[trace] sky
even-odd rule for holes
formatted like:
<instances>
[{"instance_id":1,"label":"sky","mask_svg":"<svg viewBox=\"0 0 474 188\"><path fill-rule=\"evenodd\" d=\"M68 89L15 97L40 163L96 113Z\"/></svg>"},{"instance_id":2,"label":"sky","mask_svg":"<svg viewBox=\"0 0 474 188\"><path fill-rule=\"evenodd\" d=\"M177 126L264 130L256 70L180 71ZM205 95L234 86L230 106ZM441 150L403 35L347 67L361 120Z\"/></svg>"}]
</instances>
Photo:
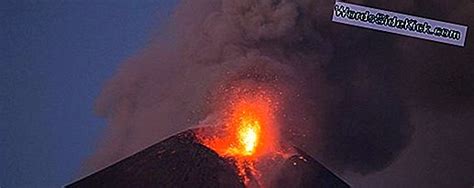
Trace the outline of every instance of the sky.
<instances>
[{"instance_id":1,"label":"sky","mask_svg":"<svg viewBox=\"0 0 474 188\"><path fill-rule=\"evenodd\" d=\"M94 101L105 81L110 78L119 64L146 45L152 33L170 13L176 2L171 0L138 0L134 1L120 0L95 2L71 0L61 1L52 0L10 1L0 1L0 147L0 187L58 187L70 183L78 172L82 161L93 152L100 135L104 132L107 123L95 115L93 109Z\"/></svg>"},{"instance_id":2,"label":"sky","mask_svg":"<svg viewBox=\"0 0 474 188\"><path fill-rule=\"evenodd\" d=\"M116 72L118 66L146 46L154 32L160 30L177 2L173 0L102 0L98 3L90 0L2 0L0 4L0 188L19 187L59 187L72 182L76 177L84 160L93 153L106 127L106 121L94 115L94 102L106 80ZM473 157L474 88L474 68L471 63L473 48L471 35L465 49L350 27L332 24L338 30L323 30L340 41L352 41L347 43L335 43L341 49L330 68L332 81L347 84L342 86L355 100L360 95L370 102L376 97L391 104L383 91L392 91L389 85L401 82L401 90L410 97L409 119L415 128L412 142L387 169L364 177L355 175L347 179L355 187L406 187L411 184L420 187L448 187L453 184L472 185L473 163L469 161ZM424 6L416 6L415 14L470 25L474 22L474 17L464 16L472 14L474 6L465 0L457 11L451 11L457 4L450 1L416 1ZM404 2L374 0L379 6L389 9L391 3L400 5ZM374 107L369 113L381 112L389 114L393 106L379 110ZM386 60L387 53L391 58L395 49L402 55ZM354 61L343 61L353 56L359 57ZM352 87L355 82L367 87ZM372 53L368 53L375 45L378 49ZM353 103L347 103L347 108L353 109ZM353 113L357 116L366 117L363 113ZM400 80L395 80L392 75L401 76ZM387 86L383 83L388 79L392 79ZM366 72L370 75L366 81ZM344 28L344 32L336 32ZM345 35L353 32L357 34Z\"/></svg>"}]
</instances>

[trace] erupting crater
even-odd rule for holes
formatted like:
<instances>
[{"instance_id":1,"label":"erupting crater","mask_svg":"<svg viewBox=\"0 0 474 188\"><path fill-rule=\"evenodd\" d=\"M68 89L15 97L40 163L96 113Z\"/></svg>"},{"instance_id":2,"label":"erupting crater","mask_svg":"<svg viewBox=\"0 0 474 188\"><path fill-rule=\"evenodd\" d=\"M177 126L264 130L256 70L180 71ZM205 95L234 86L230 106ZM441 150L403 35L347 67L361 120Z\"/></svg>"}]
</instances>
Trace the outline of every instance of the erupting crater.
<instances>
[{"instance_id":1,"label":"erupting crater","mask_svg":"<svg viewBox=\"0 0 474 188\"><path fill-rule=\"evenodd\" d=\"M235 92L230 92L231 94L221 108L223 111L214 129L217 129L212 133L202 133L198 135L202 144L210 148L223 157L230 158L234 160L240 176L245 184L249 184L250 179L254 179L257 184L261 184L261 178L262 174L257 167L257 163L264 158L271 157L282 153L279 144L279 138L277 122L275 118L275 114L279 103L277 97L272 92L258 88L261 90L254 90L242 88L234 88Z\"/></svg>"}]
</instances>

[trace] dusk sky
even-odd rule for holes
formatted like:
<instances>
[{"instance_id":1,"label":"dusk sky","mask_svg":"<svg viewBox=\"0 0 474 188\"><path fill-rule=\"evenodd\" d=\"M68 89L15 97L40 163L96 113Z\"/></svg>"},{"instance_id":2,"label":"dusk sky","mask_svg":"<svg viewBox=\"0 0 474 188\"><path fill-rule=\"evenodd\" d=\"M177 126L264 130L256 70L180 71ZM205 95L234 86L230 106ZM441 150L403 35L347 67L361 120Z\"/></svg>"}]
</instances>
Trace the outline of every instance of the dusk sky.
<instances>
[{"instance_id":1,"label":"dusk sky","mask_svg":"<svg viewBox=\"0 0 474 188\"><path fill-rule=\"evenodd\" d=\"M57 187L70 183L78 172L84 159L92 153L96 144L106 125L104 120L95 116L93 109L94 101L106 79L112 75L118 65L135 52L144 47L151 34L171 10L176 3L172 1L150 0L131 1L123 0L95 2L89 1L62 1L56 0L34 1L21 0L22 1L0 1L0 132L0 187Z\"/></svg>"}]
</instances>

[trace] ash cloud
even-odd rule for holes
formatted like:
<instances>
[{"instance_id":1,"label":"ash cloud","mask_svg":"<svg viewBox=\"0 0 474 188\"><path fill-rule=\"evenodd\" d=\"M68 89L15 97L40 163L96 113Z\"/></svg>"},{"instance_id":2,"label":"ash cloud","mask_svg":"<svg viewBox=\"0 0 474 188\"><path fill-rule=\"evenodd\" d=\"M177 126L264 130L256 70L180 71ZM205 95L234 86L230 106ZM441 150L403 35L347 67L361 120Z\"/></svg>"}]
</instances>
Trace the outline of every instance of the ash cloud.
<instances>
[{"instance_id":1,"label":"ash cloud","mask_svg":"<svg viewBox=\"0 0 474 188\"><path fill-rule=\"evenodd\" d=\"M384 169L394 161L400 153L410 142L414 129L410 122L407 103L414 101L443 108L441 103L423 101L426 94L428 99L438 97L434 87L422 88L422 92L413 94L412 89L424 86L423 81L438 77L434 75L417 75L417 68L407 71L410 62L418 62L413 66L418 67L431 58L426 55L415 56L413 43L423 46L425 50L434 45L392 35L331 23L333 1L305 0L182 0L163 35L155 37L146 49L124 63L112 79L108 81L97 100L96 109L97 113L108 120L109 127L105 138L94 155L87 163L85 172L101 168L175 133L196 125L217 110L209 103L208 98L227 78L253 79L245 76L251 67L254 74L282 75L277 81L256 81L266 84L292 85L284 91L293 97L287 97L281 120L282 124L281 131L284 138L339 171L349 170L362 174L367 174ZM386 1L375 3L371 1L358 1L358 3L411 11L416 11L419 4L412 1L400 2ZM453 101L465 91L456 94L458 88L453 88ZM418 85L408 86L410 82ZM468 99L474 98L469 94Z\"/></svg>"}]
</instances>

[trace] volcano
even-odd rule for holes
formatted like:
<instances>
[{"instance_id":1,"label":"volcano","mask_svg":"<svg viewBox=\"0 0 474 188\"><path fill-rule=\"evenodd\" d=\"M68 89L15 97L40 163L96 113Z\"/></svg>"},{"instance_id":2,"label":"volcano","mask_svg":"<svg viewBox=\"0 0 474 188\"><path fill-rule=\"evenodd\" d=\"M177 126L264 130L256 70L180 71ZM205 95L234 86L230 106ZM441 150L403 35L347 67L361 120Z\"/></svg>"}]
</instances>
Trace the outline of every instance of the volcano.
<instances>
[{"instance_id":1,"label":"volcano","mask_svg":"<svg viewBox=\"0 0 474 188\"><path fill-rule=\"evenodd\" d=\"M70 188L113 187L246 187L244 181L239 175L238 170L232 159L221 157L216 152L200 143L196 133L199 129L191 129L170 137L139 152L112 165L66 186ZM301 187L346 188L350 186L316 160L308 155L302 150L295 148L296 153L288 158L284 162L276 177L270 187Z\"/></svg>"}]
</instances>

